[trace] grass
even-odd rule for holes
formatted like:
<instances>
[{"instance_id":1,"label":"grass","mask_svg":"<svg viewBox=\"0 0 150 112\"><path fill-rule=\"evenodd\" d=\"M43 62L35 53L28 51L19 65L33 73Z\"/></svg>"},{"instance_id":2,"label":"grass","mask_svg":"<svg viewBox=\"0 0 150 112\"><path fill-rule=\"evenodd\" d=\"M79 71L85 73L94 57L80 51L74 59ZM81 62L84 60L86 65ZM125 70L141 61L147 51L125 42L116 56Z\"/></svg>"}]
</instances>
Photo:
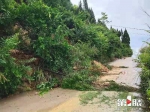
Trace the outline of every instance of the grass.
<instances>
[{"instance_id":1,"label":"grass","mask_svg":"<svg viewBox=\"0 0 150 112\"><path fill-rule=\"evenodd\" d=\"M139 107L132 107L134 106L129 107L127 106L117 107L117 99L126 99L129 94L132 98L132 99L136 99L136 97L132 95L132 93L127 92L129 91L124 92L120 92L112 93L109 94L109 92L103 93L102 91L98 91L92 92L92 91L90 92L84 92L81 96L80 94L80 99L81 103L85 105L89 104L93 105L92 104L99 106L97 107L108 106L108 108L113 108L120 109L117 111L124 112L131 112L132 110L136 111Z\"/></svg>"},{"instance_id":2,"label":"grass","mask_svg":"<svg viewBox=\"0 0 150 112\"><path fill-rule=\"evenodd\" d=\"M122 85L120 85L113 81L111 81L110 84L111 85L105 88L104 89L104 90L109 91L120 91L127 92L125 91L132 92L136 92L140 91L136 88Z\"/></svg>"},{"instance_id":3,"label":"grass","mask_svg":"<svg viewBox=\"0 0 150 112\"><path fill-rule=\"evenodd\" d=\"M110 108L111 106L110 100L111 102L112 100L112 98L105 95L103 95L99 97L99 99L98 103L102 104L103 103L107 104Z\"/></svg>"},{"instance_id":4,"label":"grass","mask_svg":"<svg viewBox=\"0 0 150 112\"><path fill-rule=\"evenodd\" d=\"M97 103L101 105L101 103L104 103L110 106L111 106L111 105L110 101L115 97L111 97L104 95L101 94L101 91L96 91L94 92L90 91L92 92L87 92L79 96L80 98L81 105L82 103L83 105L90 104L97 104ZM97 98L96 101L92 102L90 102L94 100L94 98Z\"/></svg>"},{"instance_id":5,"label":"grass","mask_svg":"<svg viewBox=\"0 0 150 112\"><path fill-rule=\"evenodd\" d=\"M82 103L83 105L90 104L101 104L99 105L104 104L105 104L109 106L110 108L112 103L113 105L115 101L116 103L117 99L125 99L126 99L126 98L128 94L128 92L124 92L118 93L117 97L116 95L110 96L106 96L106 95L101 93L101 91L97 91L91 92L93 91L89 92L86 92L79 96L80 98L81 105ZM95 98L97 99L93 102L92 102L94 99Z\"/></svg>"},{"instance_id":6,"label":"grass","mask_svg":"<svg viewBox=\"0 0 150 112\"><path fill-rule=\"evenodd\" d=\"M84 104L88 104L90 102L88 101L92 101L94 98L98 98L96 97L101 93L99 92L88 92L86 93L85 93L79 96L80 98L81 103Z\"/></svg>"},{"instance_id":7,"label":"grass","mask_svg":"<svg viewBox=\"0 0 150 112\"><path fill-rule=\"evenodd\" d=\"M118 99L126 99L129 94L129 92L119 92L118 95Z\"/></svg>"}]
</instances>

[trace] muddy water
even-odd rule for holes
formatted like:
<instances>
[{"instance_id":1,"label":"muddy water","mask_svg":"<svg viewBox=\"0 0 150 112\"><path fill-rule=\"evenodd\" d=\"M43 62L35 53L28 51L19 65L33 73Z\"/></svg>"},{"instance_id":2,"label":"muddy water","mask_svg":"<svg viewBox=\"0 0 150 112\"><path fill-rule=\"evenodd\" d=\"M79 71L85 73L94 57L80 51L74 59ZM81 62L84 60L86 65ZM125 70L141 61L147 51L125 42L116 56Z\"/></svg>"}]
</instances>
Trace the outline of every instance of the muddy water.
<instances>
[{"instance_id":1,"label":"muddy water","mask_svg":"<svg viewBox=\"0 0 150 112\"><path fill-rule=\"evenodd\" d=\"M139 88L140 82L140 77L139 73L141 70L142 69L137 67L136 68L137 64L135 61L134 62L132 57L128 57L128 58L117 60L115 61L110 63L110 65L117 66L124 66L129 68L121 68L120 71L121 71L119 75L116 77L114 81L121 84L126 85L133 87Z\"/></svg>"}]
</instances>

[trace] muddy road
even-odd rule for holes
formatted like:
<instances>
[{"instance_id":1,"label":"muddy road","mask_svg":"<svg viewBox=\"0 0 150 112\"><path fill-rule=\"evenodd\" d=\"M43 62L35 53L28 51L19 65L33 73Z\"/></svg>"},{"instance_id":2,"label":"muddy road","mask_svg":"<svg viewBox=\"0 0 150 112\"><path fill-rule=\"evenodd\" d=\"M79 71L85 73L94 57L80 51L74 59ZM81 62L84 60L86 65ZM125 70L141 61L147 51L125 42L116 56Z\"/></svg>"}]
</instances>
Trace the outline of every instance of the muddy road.
<instances>
[{"instance_id":1,"label":"muddy road","mask_svg":"<svg viewBox=\"0 0 150 112\"><path fill-rule=\"evenodd\" d=\"M135 88L139 88L140 82L141 82L139 73L141 70L142 69L137 67L136 68L137 64L133 59L134 58L128 57L128 58L116 60L116 61L110 63L110 65L117 67L123 67L121 68L115 68L110 71L106 74L109 74L102 77L100 77L101 82L102 81L107 81L108 79L108 81L112 80L119 84L121 84L127 86L133 87Z\"/></svg>"}]
</instances>

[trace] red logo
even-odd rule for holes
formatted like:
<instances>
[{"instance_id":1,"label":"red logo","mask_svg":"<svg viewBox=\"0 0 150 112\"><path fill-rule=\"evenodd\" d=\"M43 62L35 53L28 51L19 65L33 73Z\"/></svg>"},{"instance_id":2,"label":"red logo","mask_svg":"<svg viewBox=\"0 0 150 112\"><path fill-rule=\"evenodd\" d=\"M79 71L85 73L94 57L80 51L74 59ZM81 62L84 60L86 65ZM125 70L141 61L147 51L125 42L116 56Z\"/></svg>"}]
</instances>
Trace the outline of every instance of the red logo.
<instances>
[{"instance_id":1,"label":"red logo","mask_svg":"<svg viewBox=\"0 0 150 112\"><path fill-rule=\"evenodd\" d=\"M130 102L132 101L127 99L126 102L128 104L132 103Z\"/></svg>"}]
</instances>

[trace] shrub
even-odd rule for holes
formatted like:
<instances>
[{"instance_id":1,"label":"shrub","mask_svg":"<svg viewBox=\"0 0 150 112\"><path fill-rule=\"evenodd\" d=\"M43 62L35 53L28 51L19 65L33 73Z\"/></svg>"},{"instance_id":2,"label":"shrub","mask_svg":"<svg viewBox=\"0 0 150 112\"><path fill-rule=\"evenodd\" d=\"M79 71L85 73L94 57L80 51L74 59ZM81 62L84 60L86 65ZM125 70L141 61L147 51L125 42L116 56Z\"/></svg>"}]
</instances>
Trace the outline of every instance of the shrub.
<instances>
[{"instance_id":1,"label":"shrub","mask_svg":"<svg viewBox=\"0 0 150 112\"><path fill-rule=\"evenodd\" d=\"M141 88L141 90L140 88L142 95L143 96L144 96L145 103L147 108L146 108L149 112L150 108L149 109L150 101L150 56L149 47L150 49L149 44L148 46L142 49L141 52L141 53L138 58L140 60L138 60L142 68L141 77L141 86L140 84Z\"/></svg>"},{"instance_id":2,"label":"shrub","mask_svg":"<svg viewBox=\"0 0 150 112\"><path fill-rule=\"evenodd\" d=\"M42 66L44 66L46 68L55 72L60 72L64 73L67 72L72 65L71 58L72 60L71 55L71 50L72 46L67 43L68 42L63 39L57 40L50 39L52 38L50 37L39 37L35 44L34 43L35 54L41 58L43 62L44 62Z\"/></svg>"},{"instance_id":3,"label":"shrub","mask_svg":"<svg viewBox=\"0 0 150 112\"><path fill-rule=\"evenodd\" d=\"M82 43L78 43L74 45L73 53L73 57L75 57L71 59L73 59L74 66L76 67L76 70L71 72L66 76L64 78L62 82L62 86L63 88L67 88L81 90L86 90L93 89L92 82L95 80L96 76L95 78L96 73L92 74L94 73L90 71L92 56L96 54L97 50L95 47L90 47L90 43L86 44L88 43L84 43L80 42Z\"/></svg>"},{"instance_id":4,"label":"shrub","mask_svg":"<svg viewBox=\"0 0 150 112\"><path fill-rule=\"evenodd\" d=\"M15 49L19 42L18 43L18 39L17 35L15 35L10 38L5 40L1 40L0 59L0 96L3 97L8 95L9 94L13 93L17 90L18 86L20 86L22 84L22 80L24 77L25 79L27 75L26 74L28 69L29 71L30 67L20 64L15 63L15 58L11 57L10 52L8 52L12 49Z\"/></svg>"},{"instance_id":5,"label":"shrub","mask_svg":"<svg viewBox=\"0 0 150 112\"><path fill-rule=\"evenodd\" d=\"M89 77L89 71L87 70L82 70L80 71L76 71L72 73L71 73L64 78L62 82L62 87L65 88L73 89L82 90L88 90L93 89L92 82L93 81L95 80L91 77Z\"/></svg>"}]
</instances>

